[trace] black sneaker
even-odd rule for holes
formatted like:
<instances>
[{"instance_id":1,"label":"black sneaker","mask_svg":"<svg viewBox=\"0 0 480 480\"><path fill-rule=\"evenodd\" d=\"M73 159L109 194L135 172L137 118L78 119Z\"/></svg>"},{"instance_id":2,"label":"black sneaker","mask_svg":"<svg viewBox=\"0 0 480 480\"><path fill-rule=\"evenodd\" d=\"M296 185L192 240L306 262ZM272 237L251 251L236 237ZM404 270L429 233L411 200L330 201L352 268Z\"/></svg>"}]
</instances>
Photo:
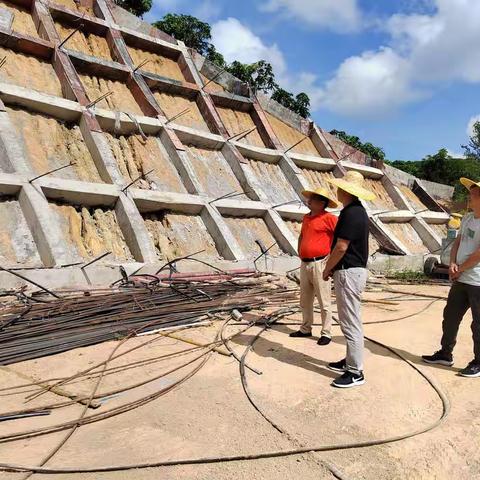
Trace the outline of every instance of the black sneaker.
<instances>
[{"instance_id":1,"label":"black sneaker","mask_svg":"<svg viewBox=\"0 0 480 480\"><path fill-rule=\"evenodd\" d=\"M453 357L451 353L450 354L442 351L443 350L439 350L432 355L423 355L422 358L423 361L430 364L437 364L447 366L452 366L454 362L453 361Z\"/></svg>"},{"instance_id":2,"label":"black sneaker","mask_svg":"<svg viewBox=\"0 0 480 480\"><path fill-rule=\"evenodd\" d=\"M317 344L321 346L325 346L329 344L331 342L331 338L323 335L318 339Z\"/></svg>"},{"instance_id":3,"label":"black sneaker","mask_svg":"<svg viewBox=\"0 0 480 480\"><path fill-rule=\"evenodd\" d=\"M460 376L473 378L474 377L480 377L480 362L473 360L463 369L459 372Z\"/></svg>"},{"instance_id":4,"label":"black sneaker","mask_svg":"<svg viewBox=\"0 0 480 480\"><path fill-rule=\"evenodd\" d=\"M345 371L342 375L334 380L331 385L335 387L342 388L348 388L352 387L359 386L365 383L365 379L363 373L359 373L359 374L348 371Z\"/></svg>"},{"instance_id":5,"label":"black sneaker","mask_svg":"<svg viewBox=\"0 0 480 480\"><path fill-rule=\"evenodd\" d=\"M328 368L333 371L338 372L345 372L346 368L346 359L344 359L337 362L334 362L328 363Z\"/></svg>"},{"instance_id":6,"label":"black sneaker","mask_svg":"<svg viewBox=\"0 0 480 480\"><path fill-rule=\"evenodd\" d=\"M312 335L312 333L303 333L303 332L299 330L300 331L293 332L289 334L289 337L311 337Z\"/></svg>"}]
</instances>

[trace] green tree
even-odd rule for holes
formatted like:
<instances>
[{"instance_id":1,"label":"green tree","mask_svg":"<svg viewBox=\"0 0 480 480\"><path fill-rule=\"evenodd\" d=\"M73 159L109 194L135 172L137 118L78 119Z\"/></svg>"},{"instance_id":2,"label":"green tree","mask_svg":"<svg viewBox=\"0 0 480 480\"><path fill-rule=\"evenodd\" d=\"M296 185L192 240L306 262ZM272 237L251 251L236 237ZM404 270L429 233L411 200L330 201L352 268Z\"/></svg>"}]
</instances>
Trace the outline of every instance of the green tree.
<instances>
[{"instance_id":1,"label":"green tree","mask_svg":"<svg viewBox=\"0 0 480 480\"><path fill-rule=\"evenodd\" d=\"M212 46L210 42L211 38L211 28L209 24L200 20L193 16L189 15L168 13L160 20L153 23L155 27L172 36L176 39L184 42L187 47L195 49L202 55L207 55L211 49Z\"/></svg>"},{"instance_id":2,"label":"green tree","mask_svg":"<svg viewBox=\"0 0 480 480\"><path fill-rule=\"evenodd\" d=\"M445 148L441 148L436 154L427 156L421 163L419 170L420 178L439 183L446 183L451 184L454 179L456 167L457 166L456 162L451 162L452 159L448 152Z\"/></svg>"},{"instance_id":3,"label":"green tree","mask_svg":"<svg viewBox=\"0 0 480 480\"><path fill-rule=\"evenodd\" d=\"M309 97L306 93L302 92L298 94L297 94L295 98L295 106L294 111L298 114L304 118L306 118L310 116L310 99Z\"/></svg>"},{"instance_id":4,"label":"green tree","mask_svg":"<svg viewBox=\"0 0 480 480\"><path fill-rule=\"evenodd\" d=\"M221 68L224 69L228 66L222 54L218 52L213 44L210 44L205 55L207 59Z\"/></svg>"},{"instance_id":5,"label":"green tree","mask_svg":"<svg viewBox=\"0 0 480 480\"><path fill-rule=\"evenodd\" d=\"M278 87L273 93L271 98L290 110L293 110L295 102L295 99L292 93L287 91L282 88Z\"/></svg>"},{"instance_id":6,"label":"green tree","mask_svg":"<svg viewBox=\"0 0 480 480\"><path fill-rule=\"evenodd\" d=\"M254 91L261 91L267 93L279 87L278 86L275 81L275 77L272 65L264 60L261 60L257 62L249 64L245 64L238 61L234 61L226 67L226 71L227 71L242 81L250 85Z\"/></svg>"},{"instance_id":7,"label":"green tree","mask_svg":"<svg viewBox=\"0 0 480 480\"><path fill-rule=\"evenodd\" d=\"M473 124L473 132L469 139L469 143L466 145L462 145L463 150L465 155L470 158L474 158L480 161L480 122L478 121Z\"/></svg>"},{"instance_id":8,"label":"green tree","mask_svg":"<svg viewBox=\"0 0 480 480\"><path fill-rule=\"evenodd\" d=\"M340 139L340 140L364 153L368 156L374 160L378 160L383 161L385 158L385 154L384 150L380 147L378 147L369 142L363 143L358 136L350 135L343 131L335 130L329 131L329 133Z\"/></svg>"},{"instance_id":9,"label":"green tree","mask_svg":"<svg viewBox=\"0 0 480 480\"><path fill-rule=\"evenodd\" d=\"M421 161L403 161L399 160L393 161L386 161L385 162L393 167L420 178L420 167Z\"/></svg>"},{"instance_id":10,"label":"green tree","mask_svg":"<svg viewBox=\"0 0 480 480\"><path fill-rule=\"evenodd\" d=\"M116 4L133 14L141 18L146 12L150 11L152 4L152 0L115 0Z\"/></svg>"},{"instance_id":11,"label":"green tree","mask_svg":"<svg viewBox=\"0 0 480 480\"><path fill-rule=\"evenodd\" d=\"M310 104L310 100L307 94L302 92L295 96L290 92L287 91L282 88L278 87L272 94L271 98L279 103L285 107L293 111L306 119L310 114L309 110Z\"/></svg>"},{"instance_id":12,"label":"green tree","mask_svg":"<svg viewBox=\"0 0 480 480\"><path fill-rule=\"evenodd\" d=\"M388 162L393 166L422 179L453 186L455 187L454 194L454 199L459 200L466 198L468 194L467 190L460 184L459 177L466 177L474 179L480 179L480 163L476 157L458 158L451 157L446 149L442 148L435 155L427 155L422 161L402 161Z\"/></svg>"}]
</instances>

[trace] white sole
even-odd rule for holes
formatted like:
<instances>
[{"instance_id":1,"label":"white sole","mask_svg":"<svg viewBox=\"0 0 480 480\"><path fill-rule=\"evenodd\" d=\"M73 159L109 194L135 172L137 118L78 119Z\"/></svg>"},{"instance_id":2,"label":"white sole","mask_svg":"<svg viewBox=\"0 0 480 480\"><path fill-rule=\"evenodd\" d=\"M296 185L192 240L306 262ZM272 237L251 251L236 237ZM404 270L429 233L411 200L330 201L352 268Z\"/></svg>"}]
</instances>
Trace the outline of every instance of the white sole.
<instances>
[{"instance_id":1,"label":"white sole","mask_svg":"<svg viewBox=\"0 0 480 480\"><path fill-rule=\"evenodd\" d=\"M422 361L425 363L430 364L434 364L451 367L454 363L453 361L451 362L441 360L437 361L430 361L423 358L422 357Z\"/></svg>"},{"instance_id":2,"label":"white sole","mask_svg":"<svg viewBox=\"0 0 480 480\"><path fill-rule=\"evenodd\" d=\"M342 369L338 369L338 368L331 367L327 365L327 368L332 371L339 373L344 373L346 370L346 368Z\"/></svg>"},{"instance_id":3,"label":"white sole","mask_svg":"<svg viewBox=\"0 0 480 480\"><path fill-rule=\"evenodd\" d=\"M467 378L475 378L480 377L480 372L476 374L470 374L472 375L467 374L459 373L460 376Z\"/></svg>"},{"instance_id":4,"label":"white sole","mask_svg":"<svg viewBox=\"0 0 480 480\"><path fill-rule=\"evenodd\" d=\"M333 381L331 385L337 388L350 388L363 385L365 383L365 379L346 385L341 385L335 384Z\"/></svg>"}]
</instances>

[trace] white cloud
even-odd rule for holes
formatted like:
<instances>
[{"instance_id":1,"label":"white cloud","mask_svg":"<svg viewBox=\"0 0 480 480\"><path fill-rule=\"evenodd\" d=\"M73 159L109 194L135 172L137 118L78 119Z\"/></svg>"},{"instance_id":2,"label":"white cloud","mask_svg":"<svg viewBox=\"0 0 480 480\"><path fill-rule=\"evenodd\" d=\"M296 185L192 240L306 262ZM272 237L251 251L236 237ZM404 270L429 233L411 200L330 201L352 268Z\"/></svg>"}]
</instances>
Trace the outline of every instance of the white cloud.
<instances>
[{"instance_id":1,"label":"white cloud","mask_svg":"<svg viewBox=\"0 0 480 480\"><path fill-rule=\"evenodd\" d=\"M472 136L474 132L473 131L474 124L477 122L480 122L480 115L475 115L477 116L473 116L469 119L467 129L466 128L466 133L468 137Z\"/></svg>"},{"instance_id":2,"label":"white cloud","mask_svg":"<svg viewBox=\"0 0 480 480\"><path fill-rule=\"evenodd\" d=\"M332 77L326 81L320 81L314 73L302 71L294 72L288 69L283 54L276 44L267 44L257 35L235 18L218 21L212 26L213 42L229 62L235 59L248 63L264 59L272 63L279 83L295 93L305 91L311 98L312 112L324 108L342 115L361 117L384 116L392 113L409 103L423 99L448 83L457 82L480 83L480 19L480 0L424 0L431 8L422 7L412 14L394 14L381 27L390 36L384 45L343 60ZM341 24L347 29L353 30L363 21L356 1L338 0L268 0L262 8L272 12L286 13L308 24L334 28Z\"/></svg>"},{"instance_id":3,"label":"white cloud","mask_svg":"<svg viewBox=\"0 0 480 480\"><path fill-rule=\"evenodd\" d=\"M437 11L432 15L393 15L387 25L387 30L392 36L394 48L401 49L407 52L409 61L416 72L416 78L420 81L453 81L457 80L476 83L480 81L480 51L476 46L480 41L480 2L476 0L436 0Z\"/></svg>"},{"instance_id":4,"label":"white cloud","mask_svg":"<svg viewBox=\"0 0 480 480\"><path fill-rule=\"evenodd\" d=\"M195 8L192 15L204 21L209 22L216 18L220 15L222 8L215 0L204 0L198 4Z\"/></svg>"},{"instance_id":5,"label":"white cloud","mask_svg":"<svg viewBox=\"0 0 480 480\"><path fill-rule=\"evenodd\" d=\"M390 16L383 29L391 36L388 45L347 59L341 64L333 78L325 84L323 102L326 107L335 112L346 115L358 115L387 114L410 102L423 98L427 91L432 92L441 85L451 82L459 82L480 83L480 49L476 48L480 41L480 0L431 0L436 9L432 14L398 14Z\"/></svg>"},{"instance_id":6,"label":"white cloud","mask_svg":"<svg viewBox=\"0 0 480 480\"><path fill-rule=\"evenodd\" d=\"M238 60L245 63L252 63L262 59L271 63L278 82L282 87L296 94L304 91L310 96L312 111L316 110L321 104L322 91L317 84L317 76L308 72L293 73L288 70L283 54L276 44L267 45L247 27L235 18L230 18L219 21L212 25L212 42L224 56L227 62Z\"/></svg>"},{"instance_id":7,"label":"white cloud","mask_svg":"<svg viewBox=\"0 0 480 480\"><path fill-rule=\"evenodd\" d=\"M351 116L381 116L403 104L410 102L420 97L421 93L411 87L410 82L412 73L408 62L390 48L383 48L376 52L368 51L359 56L354 56L347 59L340 65L334 77L326 83L323 93L323 100L326 107L340 114Z\"/></svg>"},{"instance_id":8,"label":"white cloud","mask_svg":"<svg viewBox=\"0 0 480 480\"><path fill-rule=\"evenodd\" d=\"M462 153L456 152L447 148L448 155L449 155L453 158L466 158L464 154Z\"/></svg>"},{"instance_id":9,"label":"white cloud","mask_svg":"<svg viewBox=\"0 0 480 480\"><path fill-rule=\"evenodd\" d=\"M212 43L216 46L217 50L223 54L227 62L231 62L237 60L243 63L252 63L260 60L264 60L271 63L277 75L282 75L286 69L286 64L282 53L276 44L267 45L247 27L241 23L237 18L230 18L216 22L212 26Z\"/></svg>"},{"instance_id":10,"label":"white cloud","mask_svg":"<svg viewBox=\"0 0 480 480\"><path fill-rule=\"evenodd\" d=\"M327 28L340 33L346 33L359 30L362 22L362 16L356 0L268 0L266 4L261 6L260 9L271 13L278 12L283 16L287 18L293 18L302 22L306 25L316 27Z\"/></svg>"}]
</instances>

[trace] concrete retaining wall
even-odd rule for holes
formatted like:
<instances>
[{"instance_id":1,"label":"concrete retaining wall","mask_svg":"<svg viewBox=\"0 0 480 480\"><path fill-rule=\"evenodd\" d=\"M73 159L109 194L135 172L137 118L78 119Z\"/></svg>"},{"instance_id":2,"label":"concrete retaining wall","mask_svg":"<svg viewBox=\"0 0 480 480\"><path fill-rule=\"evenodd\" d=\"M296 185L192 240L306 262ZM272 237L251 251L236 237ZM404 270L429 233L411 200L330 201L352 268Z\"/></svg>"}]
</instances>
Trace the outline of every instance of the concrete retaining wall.
<instances>
[{"instance_id":1,"label":"concrete retaining wall","mask_svg":"<svg viewBox=\"0 0 480 480\"><path fill-rule=\"evenodd\" d=\"M51 64L52 80L62 88L51 89L47 81L25 86L22 74L0 82L0 195L13 197L22 227L43 269L24 271L46 284L103 283L116 277L121 263L130 271L143 265L147 273L175 256L186 254L190 243L199 249L202 239L209 242L206 257L225 267L251 264L261 251L257 240L272 248L262 267L282 271L298 266L296 229L292 229L291 219L300 220L307 210L299 201L304 188L328 187L327 178L340 177L349 169L360 171L383 197L381 205L388 205L388 213L372 204L366 204L376 242L381 247L403 254L409 253L389 233L382 220L408 222L426 238L425 255L440 243L423 221L445 222L447 217L432 211L433 217L409 208L387 173L363 162L358 151L349 159L341 159L342 146L332 142L319 127L264 96L254 97L246 86L229 75L222 75L198 54L106 0L96 0L94 7L86 12L41 0L32 0L31 13L37 36L27 36L21 31L0 31L8 62L15 58L19 70L30 68L17 54L26 53ZM90 267L88 282L80 267L105 249L114 252ZM0 257L0 265L19 269L28 265L10 255L10 264ZM72 23L82 26L79 33L62 45ZM17 284L13 275L0 274L0 286ZM14 225L13 221L0 218L0 229ZM201 236L190 230L201 225ZM35 137L27 133L35 128Z\"/></svg>"}]
</instances>

